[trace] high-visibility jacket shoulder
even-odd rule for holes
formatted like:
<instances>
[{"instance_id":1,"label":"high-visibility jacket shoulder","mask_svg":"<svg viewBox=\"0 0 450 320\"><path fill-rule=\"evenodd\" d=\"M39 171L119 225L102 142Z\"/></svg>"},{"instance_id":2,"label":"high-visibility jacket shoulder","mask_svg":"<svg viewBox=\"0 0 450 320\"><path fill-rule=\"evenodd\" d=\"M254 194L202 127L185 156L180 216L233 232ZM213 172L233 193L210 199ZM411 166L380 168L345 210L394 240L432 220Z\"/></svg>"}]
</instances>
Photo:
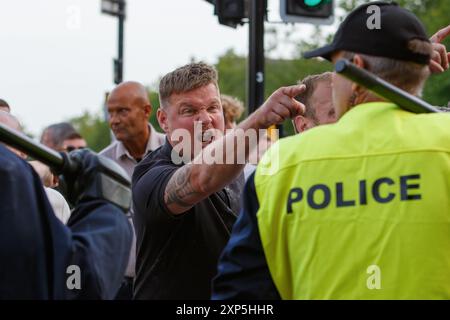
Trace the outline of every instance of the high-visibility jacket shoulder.
<instances>
[{"instance_id":1,"label":"high-visibility jacket shoulder","mask_svg":"<svg viewBox=\"0 0 450 320\"><path fill-rule=\"evenodd\" d=\"M257 216L262 245L272 278L283 299L450 299L450 114L415 114L404 111L393 104L376 102L356 106L334 124L319 127L302 134L279 141L263 158L256 171L255 185L259 206Z\"/></svg>"}]
</instances>

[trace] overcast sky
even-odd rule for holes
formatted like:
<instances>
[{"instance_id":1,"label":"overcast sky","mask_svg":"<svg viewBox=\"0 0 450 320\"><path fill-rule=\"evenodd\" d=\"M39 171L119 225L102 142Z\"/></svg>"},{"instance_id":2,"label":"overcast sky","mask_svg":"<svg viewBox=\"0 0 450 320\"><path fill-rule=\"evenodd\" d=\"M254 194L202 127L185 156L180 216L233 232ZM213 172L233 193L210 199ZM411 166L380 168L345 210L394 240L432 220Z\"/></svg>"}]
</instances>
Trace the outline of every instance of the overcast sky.
<instances>
[{"instance_id":1,"label":"overcast sky","mask_svg":"<svg viewBox=\"0 0 450 320\"><path fill-rule=\"evenodd\" d=\"M100 0L0 0L0 97L8 101L13 111L29 132L38 135L45 126L82 114L84 110L95 112L101 108L105 92L113 88L113 59L117 54L117 19L100 13ZM155 84L159 77L179 66L189 62L192 57L212 63L216 62L218 56L233 47L237 53L247 54L248 30L246 26L235 29L221 26L213 14L213 6L204 0L128 0L125 34L125 66L124 79L139 81L147 85ZM279 20L278 9L278 0L270 0L269 5L271 12L268 17L273 21Z\"/></svg>"},{"instance_id":2,"label":"overcast sky","mask_svg":"<svg viewBox=\"0 0 450 320\"><path fill-rule=\"evenodd\" d=\"M46 125L82 114L83 110L95 111L100 109L105 92L113 87L113 59L117 54L117 19L100 13L100 0L0 0L0 73L0 97L8 101L13 112L30 132L37 135ZM203 0L128 0L127 15L125 30L125 80L135 80L147 84L154 84L160 75L188 62L193 57L214 63L217 57L228 48L232 47L245 54L247 46L247 28L230 29L219 25L212 13L214 7Z\"/></svg>"}]
</instances>

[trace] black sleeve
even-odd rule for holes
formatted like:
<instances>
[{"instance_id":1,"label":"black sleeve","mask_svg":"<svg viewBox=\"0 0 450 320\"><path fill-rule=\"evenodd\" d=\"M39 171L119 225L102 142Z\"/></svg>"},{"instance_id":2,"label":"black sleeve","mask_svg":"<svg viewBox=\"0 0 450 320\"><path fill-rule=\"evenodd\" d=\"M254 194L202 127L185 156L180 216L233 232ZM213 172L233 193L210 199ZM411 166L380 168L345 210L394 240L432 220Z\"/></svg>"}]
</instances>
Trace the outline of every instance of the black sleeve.
<instances>
[{"instance_id":1,"label":"black sleeve","mask_svg":"<svg viewBox=\"0 0 450 320\"><path fill-rule=\"evenodd\" d=\"M175 218L170 212L165 204L164 197L166 187L170 179L178 168L171 165L166 165L156 165L151 168L144 174L137 179L133 181L133 190L132 194L133 198L134 217L137 223L144 223L148 222L150 218L158 222L163 221L171 221Z\"/></svg>"},{"instance_id":2,"label":"black sleeve","mask_svg":"<svg viewBox=\"0 0 450 320\"><path fill-rule=\"evenodd\" d=\"M67 226L63 225L54 214L38 176L29 164L0 146L0 221L0 299L113 299L122 281L131 246L132 234L130 226L123 212L118 208L102 200L93 200L80 203L73 212ZM70 277L78 272L72 271L71 266L78 267L79 280Z\"/></svg>"},{"instance_id":3,"label":"black sleeve","mask_svg":"<svg viewBox=\"0 0 450 320\"><path fill-rule=\"evenodd\" d=\"M246 183L243 195L243 205L239 216L233 228L230 240L225 248L219 261L218 270L218 274L213 281L213 291L212 300L237 299L280 299L279 294L274 284L268 268L259 233L256 214L259 208L254 182L254 174L252 174Z\"/></svg>"}]
</instances>

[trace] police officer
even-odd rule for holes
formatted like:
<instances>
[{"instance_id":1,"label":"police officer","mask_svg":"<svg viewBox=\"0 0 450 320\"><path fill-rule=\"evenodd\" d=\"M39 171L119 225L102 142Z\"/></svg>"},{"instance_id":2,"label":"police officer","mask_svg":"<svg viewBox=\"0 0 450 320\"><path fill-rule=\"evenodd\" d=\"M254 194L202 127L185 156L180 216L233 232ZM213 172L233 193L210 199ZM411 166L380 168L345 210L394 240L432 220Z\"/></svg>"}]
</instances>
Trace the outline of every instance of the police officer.
<instances>
[{"instance_id":1,"label":"police officer","mask_svg":"<svg viewBox=\"0 0 450 320\"><path fill-rule=\"evenodd\" d=\"M246 185L244 208L235 226L230 240L222 255L213 287L213 299L243 298L324 299L450 299L450 236L448 229L450 217L450 118L448 114L413 114L379 98L363 88L335 74L333 80L333 99L339 121L280 141L265 155L254 176ZM321 56L334 62L343 57L414 95L419 95L430 72L429 65L433 49L421 23L413 14L392 3L371 2L354 10L340 26L332 44L306 54L307 57ZM381 29L367 28L368 5L378 6Z\"/></svg>"},{"instance_id":2,"label":"police officer","mask_svg":"<svg viewBox=\"0 0 450 320\"><path fill-rule=\"evenodd\" d=\"M100 165L98 157L87 150L76 151L70 156L77 159L81 170L78 176L68 181L70 199L76 199L76 205L66 226L62 224L54 214L39 177L28 163L0 145L0 250L0 299L112 299L120 286L130 251L132 234L124 212L118 207L102 199L98 189L98 179Z\"/></svg>"}]
</instances>

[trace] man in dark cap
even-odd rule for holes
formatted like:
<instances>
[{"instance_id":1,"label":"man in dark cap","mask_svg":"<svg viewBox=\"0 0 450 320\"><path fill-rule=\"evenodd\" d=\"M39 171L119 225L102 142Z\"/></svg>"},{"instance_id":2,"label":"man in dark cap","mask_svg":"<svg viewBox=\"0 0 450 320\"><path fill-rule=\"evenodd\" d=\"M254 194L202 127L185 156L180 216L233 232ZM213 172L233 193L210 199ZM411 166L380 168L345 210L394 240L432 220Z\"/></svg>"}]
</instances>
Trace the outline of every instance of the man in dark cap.
<instances>
[{"instance_id":1,"label":"man in dark cap","mask_svg":"<svg viewBox=\"0 0 450 320\"><path fill-rule=\"evenodd\" d=\"M246 186L242 211L233 229L231 238L222 255L213 289L213 299L245 298L322 299L450 299L450 245L448 228L450 216L450 116L444 113L414 114L376 96L363 87L335 74L332 79L333 99L339 121L280 141L262 161ZM430 73L430 64L433 48L421 23L413 14L393 3L371 2L355 9L340 26L331 44L306 54L306 58L321 56L335 63L338 59L347 58L359 67L369 71L413 95L419 96ZM368 28L368 6L378 6L380 28ZM273 175L264 175L272 165L277 167Z\"/></svg>"}]
</instances>

